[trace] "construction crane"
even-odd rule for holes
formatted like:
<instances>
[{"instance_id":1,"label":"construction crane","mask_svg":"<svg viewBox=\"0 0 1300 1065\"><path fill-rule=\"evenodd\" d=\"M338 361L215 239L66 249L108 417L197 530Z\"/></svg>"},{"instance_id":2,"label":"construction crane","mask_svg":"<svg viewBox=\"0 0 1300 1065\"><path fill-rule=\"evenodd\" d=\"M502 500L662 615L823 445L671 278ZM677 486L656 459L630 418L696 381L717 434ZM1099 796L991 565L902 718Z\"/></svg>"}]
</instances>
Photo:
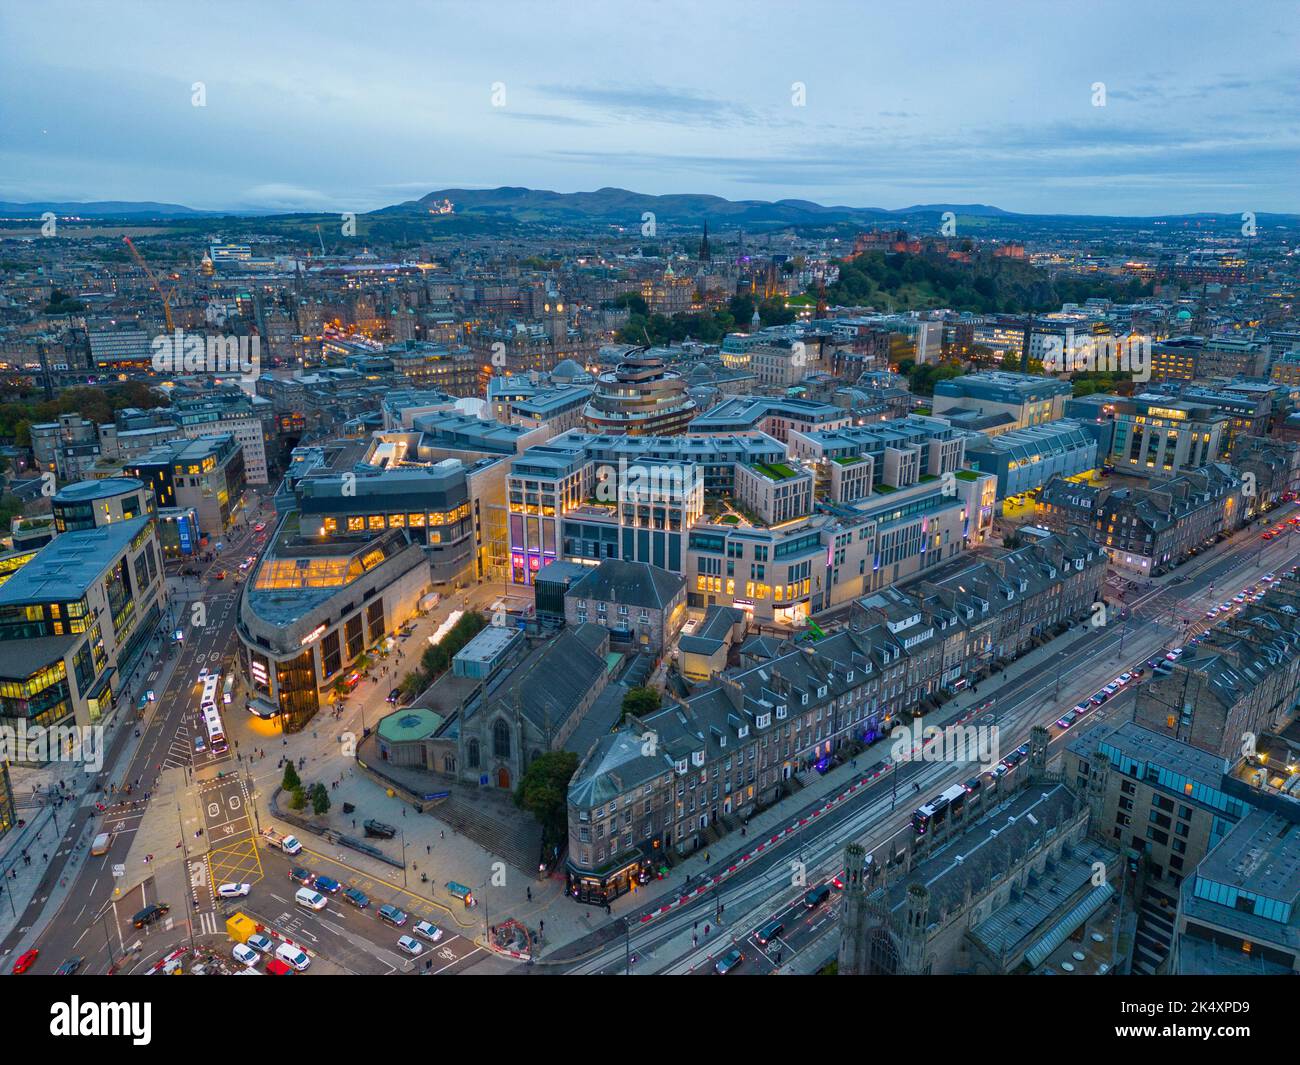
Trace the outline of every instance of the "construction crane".
<instances>
[{"instance_id":1,"label":"construction crane","mask_svg":"<svg viewBox=\"0 0 1300 1065\"><path fill-rule=\"evenodd\" d=\"M165 292L154 274L142 256L129 237L123 236L123 240L135 261L143 271L153 288L162 300L165 319L168 333L175 331L170 306L170 302L174 289Z\"/></svg>"}]
</instances>

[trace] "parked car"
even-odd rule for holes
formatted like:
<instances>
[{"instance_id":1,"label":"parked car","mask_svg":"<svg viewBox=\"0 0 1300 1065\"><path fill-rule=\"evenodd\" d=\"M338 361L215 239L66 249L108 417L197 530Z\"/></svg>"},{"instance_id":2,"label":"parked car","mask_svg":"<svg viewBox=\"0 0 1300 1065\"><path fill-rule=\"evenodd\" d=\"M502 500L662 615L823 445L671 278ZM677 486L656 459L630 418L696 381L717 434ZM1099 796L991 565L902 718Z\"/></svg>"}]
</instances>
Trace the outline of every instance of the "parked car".
<instances>
[{"instance_id":1,"label":"parked car","mask_svg":"<svg viewBox=\"0 0 1300 1065\"><path fill-rule=\"evenodd\" d=\"M439 927L428 921L421 921L414 926L413 931L415 934L433 943L440 941L443 936L443 931Z\"/></svg>"},{"instance_id":2,"label":"parked car","mask_svg":"<svg viewBox=\"0 0 1300 1065\"><path fill-rule=\"evenodd\" d=\"M274 942L267 936L258 932L249 936L245 944L263 954L270 954L274 949Z\"/></svg>"},{"instance_id":3,"label":"parked car","mask_svg":"<svg viewBox=\"0 0 1300 1065\"><path fill-rule=\"evenodd\" d=\"M224 898L245 897L251 892L251 885L247 883L227 883L219 886L217 890L218 896Z\"/></svg>"},{"instance_id":4,"label":"parked car","mask_svg":"<svg viewBox=\"0 0 1300 1065\"><path fill-rule=\"evenodd\" d=\"M286 942L279 945L276 950L276 958L291 966L298 971L302 971L308 968L310 961L308 955L295 945Z\"/></svg>"},{"instance_id":5,"label":"parked car","mask_svg":"<svg viewBox=\"0 0 1300 1065\"><path fill-rule=\"evenodd\" d=\"M261 955L255 950L242 943L236 943L232 949L232 955L237 961L246 966L254 966L261 960Z\"/></svg>"}]
</instances>

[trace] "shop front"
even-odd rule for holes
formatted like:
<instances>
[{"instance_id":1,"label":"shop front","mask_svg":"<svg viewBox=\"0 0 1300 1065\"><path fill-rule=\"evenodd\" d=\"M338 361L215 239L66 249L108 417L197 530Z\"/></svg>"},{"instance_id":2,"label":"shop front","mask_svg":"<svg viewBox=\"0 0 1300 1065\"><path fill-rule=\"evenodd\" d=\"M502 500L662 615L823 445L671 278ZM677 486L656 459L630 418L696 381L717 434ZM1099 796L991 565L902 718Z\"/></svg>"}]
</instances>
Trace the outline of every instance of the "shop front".
<instances>
[{"instance_id":1,"label":"shop front","mask_svg":"<svg viewBox=\"0 0 1300 1065\"><path fill-rule=\"evenodd\" d=\"M583 870L575 867L571 860L566 863L567 890L570 897L581 903L603 906L654 878L662 878L668 871L658 851L652 857L638 851L625 853L595 870Z\"/></svg>"}]
</instances>

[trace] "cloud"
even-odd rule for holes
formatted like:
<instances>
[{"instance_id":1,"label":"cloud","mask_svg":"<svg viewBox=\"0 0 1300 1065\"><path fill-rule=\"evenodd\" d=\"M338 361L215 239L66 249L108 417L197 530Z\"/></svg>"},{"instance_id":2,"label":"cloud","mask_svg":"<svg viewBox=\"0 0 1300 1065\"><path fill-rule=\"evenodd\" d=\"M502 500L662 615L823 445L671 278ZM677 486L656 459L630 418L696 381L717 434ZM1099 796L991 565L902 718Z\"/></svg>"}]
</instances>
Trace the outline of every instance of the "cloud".
<instances>
[{"instance_id":1,"label":"cloud","mask_svg":"<svg viewBox=\"0 0 1300 1065\"><path fill-rule=\"evenodd\" d=\"M678 122L685 121L714 126L748 125L758 121L758 114L752 108L690 90L667 88L651 84L632 87L605 84L586 86L543 85L538 89L542 94L553 99L565 101L620 119L653 122Z\"/></svg>"}]
</instances>

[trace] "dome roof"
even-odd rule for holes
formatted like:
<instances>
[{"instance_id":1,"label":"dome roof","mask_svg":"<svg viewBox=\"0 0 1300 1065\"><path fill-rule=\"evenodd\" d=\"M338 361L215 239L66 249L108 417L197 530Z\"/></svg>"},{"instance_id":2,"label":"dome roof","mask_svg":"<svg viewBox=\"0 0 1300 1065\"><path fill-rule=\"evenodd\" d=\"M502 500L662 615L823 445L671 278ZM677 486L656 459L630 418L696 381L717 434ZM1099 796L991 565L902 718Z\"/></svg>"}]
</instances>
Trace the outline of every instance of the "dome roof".
<instances>
[{"instance_id":1,"label":"dome roof","mask_svg":"<svg viewBox=\"0 0 1300 1065\"><path fill-rule=\"evenodd\" d=\"M557 364L550 373L552 377L572 380L584 378L589 376L586 370L573 359L564 359Z\"/></svg>"}]
</instances>

